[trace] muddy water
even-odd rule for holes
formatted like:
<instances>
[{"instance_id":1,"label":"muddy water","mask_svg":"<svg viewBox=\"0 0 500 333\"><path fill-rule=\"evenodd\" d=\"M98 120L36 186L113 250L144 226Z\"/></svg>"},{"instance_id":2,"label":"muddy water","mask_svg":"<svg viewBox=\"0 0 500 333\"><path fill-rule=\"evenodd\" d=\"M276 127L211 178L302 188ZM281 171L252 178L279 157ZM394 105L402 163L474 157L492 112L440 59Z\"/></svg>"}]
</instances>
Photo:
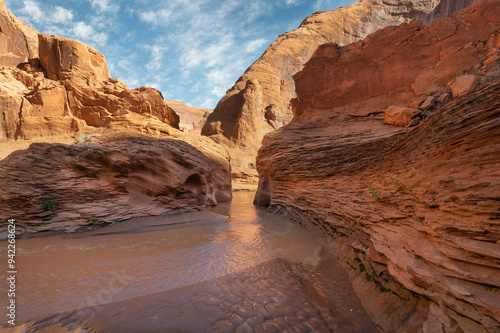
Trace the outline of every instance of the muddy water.
<instances>
[{"instance_id":1,"label":"muddy water","mask_svg":"<svg viewBox=\"0 0 500 333\"><path fill-rule=\"evenodd\" d=\"M309 332L377 332L351 287L345 272L334 259L330 257L307 231L296 223L269 213L252 205L254 191L237 191L231 204L222 204L205 214L177 216L182 220L195 222L180 224L168 222L140 220L86 234L22 240L18 240L17 331L78 332ZM0 304L7 304L6 293L0 293ZM3 280L2 291L6 288Z\"/></svg>"}]
</instances>

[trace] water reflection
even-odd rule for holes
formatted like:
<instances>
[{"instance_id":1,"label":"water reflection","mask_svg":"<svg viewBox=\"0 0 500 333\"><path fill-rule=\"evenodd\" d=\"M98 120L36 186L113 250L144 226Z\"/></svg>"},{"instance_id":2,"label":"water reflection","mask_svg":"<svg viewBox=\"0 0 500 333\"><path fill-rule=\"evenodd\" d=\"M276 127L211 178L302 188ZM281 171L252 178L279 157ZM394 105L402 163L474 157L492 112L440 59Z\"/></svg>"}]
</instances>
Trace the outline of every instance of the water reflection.
<instances>
[{"instance_id":1,"label":"water reflection","mask_svg":"<svg viewBox=\"0 0 500 333\"><path fill-rule=\"evenodd\" d=\"M31 321L27 326L36 327L35 320L42 320L42 325L65 326L64 330L77 331L81 326L91 331L134 332L132 323L139 323L149 331L170 329L196 331L201 327L212 327L208 331L231 331L237 328L273 330L294 327L329 331L331 326L365 330L373 327L351 288L345 272L330 257L322 256L321 263L318 259L321 247L311 235L298 224L252 206L253 192L235 192L233 202L217 206L206 221L213 221L215 214L230 216L219 219L217 223L200 223L161 230L159 221L137 221L101 231L87 238L59 237L19 240L18 268L21 273L18 285L18 322ZM136 223L143 223L155 229L149 232L137 232ZM351 304L338 303L347 295ZM119 230L120 233L106 234L105 230ZM5 304L5 295L0 294L0 301ZM357 317L345 319L352 315L352 308ZM59 312L61 316L50 317Z\"/></svg>"}]
</instances>

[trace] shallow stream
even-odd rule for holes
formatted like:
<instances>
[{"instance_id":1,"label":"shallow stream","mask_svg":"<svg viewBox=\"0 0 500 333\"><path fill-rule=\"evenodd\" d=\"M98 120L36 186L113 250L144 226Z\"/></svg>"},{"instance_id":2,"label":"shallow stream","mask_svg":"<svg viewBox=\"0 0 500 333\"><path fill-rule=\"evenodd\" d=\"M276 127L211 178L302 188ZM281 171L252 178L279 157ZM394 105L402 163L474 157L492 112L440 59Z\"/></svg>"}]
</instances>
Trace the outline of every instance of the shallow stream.
<instances>
[{"instance_id":1,"label":"shallow stream","mask_svg":"<svg viewBox=\"0 0 500 333\"><path fill-rule=\"evenodd\" d=\"M252 205L254 191L235 191L232 203L220 204L209 212L178 215L177 220L196 222L163 225L158 217L154 219L155 223L140 219L81 234L18 240L17 327L0 330L12 332L307 332L377 332L353 291L346 272L302 226L285 218L272 214ZM0 304L7 304L7 294L3 291L0 295ZM1 290L6 290L6 282L2 281ZM3 305L2 318L6 318Z\"/></svg>"}]
</instances>

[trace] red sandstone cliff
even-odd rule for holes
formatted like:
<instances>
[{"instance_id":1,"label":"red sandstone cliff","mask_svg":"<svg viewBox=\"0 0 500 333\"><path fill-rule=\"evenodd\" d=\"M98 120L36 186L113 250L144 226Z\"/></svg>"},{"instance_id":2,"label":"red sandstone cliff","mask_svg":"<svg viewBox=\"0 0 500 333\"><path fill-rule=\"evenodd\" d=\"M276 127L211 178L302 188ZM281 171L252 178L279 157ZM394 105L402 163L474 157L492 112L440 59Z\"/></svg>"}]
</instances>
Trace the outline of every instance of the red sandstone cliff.
<instances>
[{"instance_id":1,"label":"red sandstone cliff","mask_svg":"<svg viewBox=\"0 0 500 333\"><path fill-rule=\"evenodd\" d=\"M500 231L498 222L500 207L500 131L500 56L500 0L481 0L462 11L424 26L418 22L383 29L354 44L342 47L332 44L321 46L301 72L294 76L298 98L292 102L295 118L290 124L266 136L257 160L260 182L255 202L300 221L326 241L339 255L351 275L359 295L372 318L384 331L413 332L500 332L500 300L495 292L500 288ZM387 124L396 108L408 108L416 114L406 124L417 127L407 128Z\"/></svg>"},{"instance_id":2,"label":"red sandstone cliff","mask_svg":"<svg viewBox=\"0 0 500 333\"><path fill-rule=\"evenodd\" d=\"M179 116L166 104L159 90L147 87L132 89L117 79L111 78L103 54L81 42L66 38L41 34L15 18L0 0L0 146L0 207L3 225L7 218L17 218L23 231L30 232L49 230L73 231L90 219L96 219L104 223L142 215L157 215L170 212L199 210L231 198L231 185L229 156L223 148L208 138L183 133L178 130ZM43 208L41 203L49 197L55 202L56 209ZM43 142L29 146L34 142ZM6 228L0 227L0 233Z\"/></svg>"},{"instance_id":3,"label":"red sandstone cliff","mask_svg":"<svg viewBox=\"0 0 500 333\"><path fill-rule=\"evenodd\" d=\"M292 117L289 100L295 96L295 85L292 76L301 70L318 46L325 43L335 43L339 45L346 45L354 42L381 28L388 26L396 26L415 18L423 19L427 22L465 7L475 0L426 0L422 1L406 0L390 0L386 1L364 0L333 11L315 13L306 19L297 29L280 36L255 63L251 65L219 102L203 129L202 134L209 136L225 146L229 151L232 157L233 172L236 177L245 178L254 174L251 169L254 165L256 156L264 135L288 123Z\"/></svg>"},{"instance_id":4,"label":"red sandstone cliff","mask_svg":"<svg viewBox=\"0 0 500 333\"><path fill-rule=\"evenodd\" d=\"M7 9L7 8L3 0L0 3L0 66L16 66L20 63L28 62L30 59L34 59L38 57L38 32L34 29L18 19L11 13Z\"/></svg>"}]
</instances>

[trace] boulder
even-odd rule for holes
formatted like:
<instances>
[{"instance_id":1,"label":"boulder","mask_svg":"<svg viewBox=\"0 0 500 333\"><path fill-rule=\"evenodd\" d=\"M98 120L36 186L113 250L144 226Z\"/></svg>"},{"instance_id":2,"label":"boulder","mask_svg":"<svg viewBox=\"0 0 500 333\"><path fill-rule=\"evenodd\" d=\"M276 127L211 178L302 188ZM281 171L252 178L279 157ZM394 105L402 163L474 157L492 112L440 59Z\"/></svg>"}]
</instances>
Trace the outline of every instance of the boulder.
<instances>
[{"instance_id":1,"label":"boulder","mask_svg":"<svg viewBox=\"0 0 500 333\"><path fill-rule=\"evenodd\" d=\"M89 220L105 223L116 222L134 217L200 210L231 199L231 182L227 153L224 161L219 161L210 158L186 142L170 139L158 139L141 136L110 137L102 142L78 145L38 143L33 144L26 150L18 150L0 162L0 208L5 216L15 218L20 227L26 232L36 232L48 230L73 231L82 226L86 226Z\"/></svg>"},{"instance_id":2,"label":"boulder","mask_svg":"<svg viewBox=\"0 0 500 333\"><path fill-rule=\"evenodd\" d=\"M453 97L458 97L475 90L479 85L481 81L480 82L480 77L475 75L465 75L457 78L455 82L451 85L451 89L453 94Z\"/></svg>"},{"instance_id":3,"label":"boulder","mask_svg":"<svg viewBox=\"0 0 500 333\"><path fill-rule=\"evenodd\" d=\"M415 109L403 107L395 106L390 106L385 112L385 120L387 124L392 125L404 127L409 127L409 125L416 125L413 119L419 116L421 112L419 109Z\"/></svg>"},{"instance_id":4,"label":"boulder","mask_svg":"<svg viewBox=\"0 0 500 333\"><path fill-rule=\"evenodd\" d=\"M417 108L421 109L419 110L428 111L434 108L435 108L437 100L436 99L434 96L430 96L425 99L425 101Z\"/></svg>"}]
</instances>

